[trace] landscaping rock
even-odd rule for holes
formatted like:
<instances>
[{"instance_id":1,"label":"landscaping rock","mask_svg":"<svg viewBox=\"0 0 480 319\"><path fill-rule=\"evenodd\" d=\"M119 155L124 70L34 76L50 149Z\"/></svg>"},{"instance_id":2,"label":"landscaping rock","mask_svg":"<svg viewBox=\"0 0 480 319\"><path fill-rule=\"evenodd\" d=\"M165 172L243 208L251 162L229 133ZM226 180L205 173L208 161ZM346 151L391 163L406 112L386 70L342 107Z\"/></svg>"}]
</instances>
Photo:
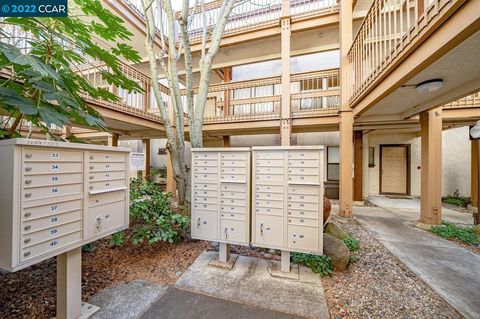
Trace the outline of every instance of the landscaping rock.
<instances>
[{"instance_id":1,"label":"landscaping rock","mask_svg":"<svg viewBox=\"0 0 480 319\"><path fill-rule=\"evenodd\" d=\"M346 245L340 240L325 232L323 239L323 253L331 258L332 264L335 270L343 270L347 268L349 261L350 257L350 253Z\"/></svg>"},{"instance_id":2,"label":"landscaping rock","mask_svg":"<svg viewBox=\"0 0 480 319\"><path fill-rule=\"evenodd\" d=\"M329 199L328 198L324 196L323 201L323 217L324 225L326 224L329 218L331 211L331 203Z\"/></svg>"},{"instance_id":3,"label":"landscaping rock","mask_svg":"<svg viewBox=\"0 0 480 319\"><path fill-rule=\"evenodd\" d=\"M337 225L336 224L329 222L325 227L325 233L326 233L340 240L342 240L350 238L350 235Z\"/></svg>"}]
</instances>

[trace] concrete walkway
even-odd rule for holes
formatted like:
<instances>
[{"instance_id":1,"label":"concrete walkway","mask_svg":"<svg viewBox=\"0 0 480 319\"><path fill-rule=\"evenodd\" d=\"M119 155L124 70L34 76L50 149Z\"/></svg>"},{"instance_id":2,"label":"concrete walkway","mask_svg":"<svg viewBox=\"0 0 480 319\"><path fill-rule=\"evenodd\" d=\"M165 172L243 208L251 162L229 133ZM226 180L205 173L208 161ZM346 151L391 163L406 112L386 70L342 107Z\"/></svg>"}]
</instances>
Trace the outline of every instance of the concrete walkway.
<instances>
[{"instance_id":1,"label":"concrete walkway","mask_svg":"<svg viewBox=\"0 0 480 319\"><path fill-rule=\"evenodd\" d=\"M480 255L475 254L455 244L415 227L412 220L417 218L404 218L407 213L397 207L393 209L389 208L384 209L379 207L354 207L354 214L363 226L367 228L379 241L414 272L437 293L461 313L465 318L479 318L480 310Z\"/></svg>"},{"instance_id":2,"label":"concrete walkway","mask_svg":"<svg viewBox=\"0 0 480 319\"><path fill-rule=\"evenodd\" d=\"M372 203L406 219L413 220L418 220L420 216L420 202L419 198L395 198L379 195L370 195L367 200ZM451 223L464 224L473 224L473 218L472 214L462 213L442 206L442 219Z\"/></svg>"}]
</instances>

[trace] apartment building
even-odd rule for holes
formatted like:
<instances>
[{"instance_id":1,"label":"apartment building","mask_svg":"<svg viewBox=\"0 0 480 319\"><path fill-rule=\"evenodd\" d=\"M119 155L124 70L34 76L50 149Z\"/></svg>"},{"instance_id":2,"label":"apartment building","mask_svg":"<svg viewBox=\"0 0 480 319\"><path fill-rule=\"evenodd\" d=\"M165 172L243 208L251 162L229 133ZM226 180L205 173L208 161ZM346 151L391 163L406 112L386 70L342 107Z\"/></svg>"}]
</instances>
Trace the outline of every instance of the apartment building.
<instances>
[{"instance_id":1,"label":"apartment building","mask_svg":"<svg viewBox=\"0 0 480 319\"><path fill-rule=\"evenodd\" d=\"M204 138L206 146L303 145L323 144L327 146L325 171L327 195L332 198L339 198L340 214L352 216L352 203L374 194L421 196L421 221L430 224L441 221L441 196L458 190L463 196L472 194L476 202L477 167L477 142L469 139L468 128L480 119L480 66L477 60L480 44L480 0L261 0L257 1L238 1L227 23L220 50L214 61L214 69L205 113ZM127 24L134 35L132 44L145 59L137 65L124 65L125 73L144 87L145 93L130 94L110 87L123 101L116 103L105 103L91 99L90 103L98 109L113 132L113 136L78 128L70 128L70 133L100 143L118 144L118 140L141 140L155 165L162 165L159 154L164 136L163 126L149 86L149 69L143 44L146 30L140 0L102 0L104 6L117 13ZM200 55L203 22L200 13L194 14L188 29L192 44L195 78L198 83L198 62ZM218 0L206 3L209 27L215 24L222 1ZM108 87L94 71L84 70L91 83ZM167 190L173 190L173 178L169 169ZM164 100L168 102L170 89L163 85ZM179 61L180 74L184 74L184 65ZM157 15L157 26L162 22Z\"/></svg>"}]
</instances>

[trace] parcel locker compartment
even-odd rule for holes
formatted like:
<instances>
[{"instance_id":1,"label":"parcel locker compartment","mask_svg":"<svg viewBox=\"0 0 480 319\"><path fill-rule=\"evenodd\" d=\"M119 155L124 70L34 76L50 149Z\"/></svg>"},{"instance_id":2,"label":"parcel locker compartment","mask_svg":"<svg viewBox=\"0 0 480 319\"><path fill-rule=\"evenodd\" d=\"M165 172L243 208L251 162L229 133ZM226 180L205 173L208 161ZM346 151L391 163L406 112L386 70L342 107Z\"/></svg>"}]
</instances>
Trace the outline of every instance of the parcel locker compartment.
<instances>
[{"instance_id":1,"label":"parcel locker compartment","mask_svg":"<svg viewBox=\"0 0 480 319\"><path fill-rule=\"evenodd\" d=\"M288 209L288 217L308 218L317 219L318 219L319 216L319 212L316 210L302 210Z\"/></svg>"},{"instance_id":2,"label":"parcel locker compartment","mask_svg":"<svg viewBox=\"0 0 480 319\"><path fill-rule=\"evenodd\" d=\"M246 200L244 199L231 199L221 198L220 201L221 204L224 205L230 205L237 206L246 207Z\"/></svg>"},{"instance_id":3,"label":"parcel locker compartment","mask_svg":"<svg viewBox=\"0 0 480 319\"><path fill-rule=\"evenodd\" d=\"M295 202L290 202L289 200L288 205L288 209L305 210L313 210L318 211L319 209L319 204L317 203L313 203Z\"/></svg>"},{"instance_id":4,"label":"parcel locker compartment","mask_svg":"<svg viewBox=\"0 0 480 319\"><path fill-rule=\"evenodd\" d=\"M53 239L73 233L77 232L82 230L82 223L81 219L76 221L61 225L53 226L49 228L35 231L31 232L31 230L27 228L31 226L24 225L21 230L22 234L20 243L22 248L40 243L44 241Z\"/></svg>"},{"instance_id":5,"label":"parcel locker compartment","mask_svg":"<svg viewBox=\"0 0 480 319\"><path fill-rule=\"evenodd\" d=\"M246 166L244 167L222 167L221 169L221 173L222 175L235 174L240 174L244 175L248 173L247 172Z\"/></svg>"},{"instance_id":6,"label":"parcel locker compartment","mask_svg":"<svg viewBox=\"0 0 480 319\"><path fill-rule=\"evenodd\" d=\"M283 175L284 173L284 168L282 167L261 167L261 166L256 168L256 173L269 174Z\"/></svg>"},{"instance_id":7,"label":"parcel locker compartment","mask_svg":"<svg viewBox=\"0 0 480 319\"><path fill-rule=\"evenodd\" d=\"M115 191L97 194L91 195L88 196L89 207L108 204L109 203L117 202L126 200L126 190L118 190L120 191Z\"/></svg>"},{"instance_id":8,"label":"parcel locker compartment","mask_svg":"<svg viewBox=\"0 0 480 319\"><path fill-rule=\"evenodd\" d=\"M204 166L205 167L200 166L196 166L194 169L194 172L197 173L210 173L217 174L218 172L218 167L214 167Z\"/></svg>"},{"instance_id":9,"label":"parcel locker compartment","mask_svg":"<svg viewBox=\"0 0 480 319\"><path fill-rule=\"evenodd\" d=\"M218 220L216 212L209 212L195 211L193 215L191 228L192 226L193 237L210 239L213 240L218 240Z\"/></svg>"},{"instance_id":10,"label":"parcel locker compartment","mask_svg":"<svg viewBox=\"0 0 480 319\"><path fill-rule=\"evenodd\" d=\"M266 183L264 182L271 183L269 182L280 183L284 183L284 175L263 174L256 174L256 181Z\"/></svg>"},{"instance_id":11,"label":"parcel locker compartment","mask_svg":"<svg viewBox=\"0 0 480 319\"><path fill-rule=\"evenodd\" d=\"M113 163L108 162L104 163L90 163L88 167L90 172L102 172L121 171L125 171L126 167L126 163Z\"/></svg>"},{"instance_id":12,"label":"parcel locker compartment","mask_svg":"<svg viewBox=\"0 0 480 319\"><path fill-rule=\"evenodd\" d=\"M275 216L257 215L255 225L255 244L259 245L274 246L278 247L283 246L283 217Z\"/></svg>"},{"instance_id":13,"label":"parcel locker compartment","mask_svg":"<svg viewBox=\"0 0 480 319\"><path fill-rule=\"evenodd\" d=\"M307 202L319 203L319 199L318 195L307 195L293 194L289 194L288 196L288 200L290 201Z\"/></svg>"},{"instance_id":14,"label":"parcel locker compartment","mask_svg":"<svg viewBox=\"0 0 480 319\"><path fill-rule=\"evenodd\" d=\"M246 214L242 213L230 213L222 212L220 215L221 218L223 218L237 220L245 221L246 219Z\"/></svg>"},{"instance_id":15,"label":"parcel locker compartment","mask_svg":"<svg viewBox=\"0 0 480 319\"><path fill-rule=\"evenodd\" d=\"M86 223L87 227L87 232L89 237L93 237L103 233L111 232L123 227L128 226L125 213L125 201L116 202L97 206L89 208L88 215Z\"/></svg>"},{"instance_id":16,"label":"parcel locker compartment","mask_svg":"<svg viewBox=\"0 0 480 319\"><path fill-rule=\"evenodd\" d=\"M230 192L237 192L246 193L247 191L246 187L248 186L245 184L232 183L222 182L221 185L221 191Z\"/></svg>"},{"instance_id":17,"label":"parcel locker compartment","mask_svg":"<svg viewBox=\"0 0 480 319\"><path fill-rule=\"evenodd\" d=\"M222 152L221 157L222 159L231 160L246 160L249 155L249 153L247 152L231 152L225 151L227 152Z\"/></svg>"},{"instance_id":18,"label":"parcel locker compartment","mask_svg":"<svg viewBox=\"0 0 480 319\"><path fill-rule=\"evenodd\" d=\"M319 151L315 150L291 150L289 151L288 152L288 158L291 159L299 159L304 160L302 159L313 160L311 159L318 160L319 158Z\"/></svg>"},{"instance_id":19,"label":"parcel locker compartment","mask_svg":"<svg viewBox=\"0 0 480 319\"><path fill-rule=\"evenodd\" d=\"M284 151L256 151L256 153L255 158L258 159L284 159Z\"/></svg>"},{"instance_id":20,"label":"parcel locker compartment","mask_svg":"<svg viewBox=\"0 0 480 319\"><path fill-rule=\"evenodd\" d=\"M195 160L194 163L195 167L218 167L218 162L219 161L210 159L207 159L203 160Z\"/></svg>"},{"instance_id":21,"label":"parcel locker compartment","mask_svg":"<svg viewBox=\"0 0 480 319\"><path fill-rule=\"evenodd\" d=\"M222 173L220 177L221 182L237 182L246 183L247 179L247 178L246 174L226 174Z\"/></svg>"},{"instance_id":22,"label":"parcel locker compartment","mask_svg":"<svg viewBox=\"0 0 480 319\"><path fill-rule=\"evenodd\" d=\"M28 201L41 199L52 198L83 193L83 184L71 184L69 185L65 185L51 186L32 188L26 189L22 191L22 197L23 201Z\"/></svg>"},{"instance_id":23,"label":"parcel locker compartment","mask_svg":"<svg viewBox=\"0 0 480 319\"><path fill-rule=\"evenodd\" d=\"M320 164L319 160L289 160L288 163L288 167L291 168L303 168L307 167L314 168L318 168Z\"/></svg>"},{"instance_id":24,"label":"parcel locker compartment","mask_svg":"<svg viewBox=\"0 0 480 319\"><path fill-rule=\"evenodd\" d=\"M193 206L196 209L212 211L217 211L217 204L199 203L194 203Z\"/></svg>"},{"instance_id":25,"label":"parcel locker compartment","mask_svg":"<svg viewBox=\"0 0 480 319\"><path fill-rule=\"evenodd\" d=\"M38 162L29 162L23 164L23 171L25 176L35 175L42 174L49 175L53 173L57 174L58 173L79 173L83 172L83 163L78 162L60 162L56 163Z\"/></svg>"},{"instance_id":26,"label":"parcel locker compartment","mask_svg":"<svg viewBox=\"0 0 480 319\"><path fill-rule=\"evenodd\" d=\"M221 240L237 242L247 242L248 240L246 237L246 226L244 221L221 219Z\"/></svg>"},{"instance_id":27,"label":"parcel locker compartment","mask_svg":"<svg viewBox=\"0 0 480 319\"><path fill-rule=\"evenodd\" d=\"M196 181L209 181L214 182L217 180L218 176L218 174L216 173L194 173L194 177Z\"/></svg>"},{"instance_id":28,"label":"parcel locker compartment","mask_svg":"<svg viewBox=\"0 0 480 319\"><path fill-rule=\"evenodd\" d=\"M212 197L218 198L218 191L216 190L204 190L196 189L193 191L195 196Z\"/></svg>"},{"instance_id":29,"label":"parcel locker compartment","mask_svg":"<svg viewBox=\"0 0 480 319\"><path fill-rule=\"evenodd\" d=\"M278 200L283 201L284 197L284 195L280 193L274 193L258 192L257 190L255 197L256 199L267 200Z\"/></svg>"},{"instance_id":30,"label":"parcel locker compartment","mask_svg":"<svg viewBox=\"0 0 480 319\"><path fill-rule=\"evenodd\" d=\"M319 222L318 219L314 219L301 217L291 217L289 216L287 220L288 224L291 225L297 225L304 226L317 227L319 226Z\"/></svg>"},{"instance_id":31,"label":"parcel locker compartment","mask_svg":"<svg viewBox=\"0 0 480 319\"><path fill-rule=\"evenodd\" d=\"M287 229L288 233L288 247L294 249L299 249L314 252L319 250L319 235L320 229L313 227L302 226L288 225Z\"/></svg>"},{"instance_id":32,"label":"parcel locker compartment","mask_svg":"<svg viewBox=\"0 0 480 319\"><path fill-rule=\"evenodd\" d=\"M25 162L45 161L48 162L83 162L83 152L81 151L64 150L52 149L40 149L24 147L22 153L23 151L23 158Z\"/></svg>"},{"instance_id":33,"label":"parcel locker compartment","mask_svg":"<svg viewBox=\"0 0 480 319\"><path fill-rule=\"evenodd\" d=\"M204 190L213 191L217 191L218 189L218 187L216 183L195 183L194 185L194 189L197 190L201 191Z\"/></svg>"},{"instance_id":34,"label":"parcel locker compartment","mask_svg":"<svg viewBox=\"0 0 480 319\"><path fill-rule=\"evenodd\" d=\"M257 160L256 161L256 166L259 167L278 167L283 169L284 165L284 161L283 159L279 159L265 160L259 159Z\"/></svg>"},{"instance_id":35,"label":"parcel locker compartment","mask_svg":"<svg viewBox=\"0 0 480 319\"><path fill-rule=\"evenodd\" d=\"M241 199L245 200L247 196L248 195L244 192L236 192L226 191L222 191L221 194L221 198L230 199Z\"/></svg>"},{"instance_id":36,"label":"parcel locker compartment","mask_svg":"<svg viewBox=\"0 0 480 319\"><path fill-rule=\"evenodd\" d=\"M193 158L197 160L206 159L218 159L218 153L216 152L194 152Z\"/></svg>"},{"instance_id":37,"label":"parcel locker compartment","mask_svg":"<svg viewBox=\"0 0 480 319\"><path fill-rule=\"evenodd\" d=\"M276 185L256 185L255 188L256 191L259 192L278 193L283 194L284 190L284 186Z\"/></svg>"},{"instance_id":38,"label":"parcel locker compartment","mask_svg":"<svg viewBox=\"0 0 480 319\"><path fill-rule=\"evenodd\" d=\"M320 186L316 185L291 185L289 186L288 187L288 194L292 194L292 195L296 194L307 195L319 195L320 191Z\"/></svg>"},{"instance_id":39,"label":"parcel locker compartment","mask_svg":"<svg viewBox=\"0 0 480 319\"><path fill-rule=\"evenodd\" d=\"M115 171L111 172L103 172L89 173L89 181L93 182L98 181L106 181L118 179L125 179L125 171Z\"/></svg>"},{"instance_id":40,"label":"parcel locker compartment","mask_svg":"<svg viewBox=\"0 0 480 319\"><path fill-rule=\"evenodd\" d=\"M106 162L110 163L119 162L123 163L126 161L126 157L124 153L106 152L89 152L88 157L90 162Z\"/></svg>"},{"instance_id":41,"label":"parcel locker compartment","mask_svg":"<svg viewBox=\"0 0 480 319\"><path fill-rule=\"evenodd\" d=\"M22 221L26 221L34 219L56 215L65 213L73 211L81 210L83 205L81 198L76 200L64 201L32 207L23 207Z\"/></svg>"},{"instance_id":42,"label":"parcel locker compartment","mask_svg":"<svg viewBox=\"0 0 480 319\"><path fill-rule=\"evenodd\" d=\"M216 197L208 197L198 196L194 196L194 203L199 204L205 204L203 203L210 204L217 204L218 202L218 198Z\"/></svg>"},{"instance_id":43,"label":"parcel locker compartment","mask_svg":"<svg viewBox=\"0 0 480 319\"><path fill-rule=\"evenodd\" d=\"M83 239L81 230L76 232L62 237L61 237L45 241L36 245L24 248L20 250L20 261L23 262L41 255L50 254L64 247L78 243Z\"/></svg>"},{"instance_id":44,"label":"parcel locker compartment","mask_svg":"<svg viewBox=\"0 0 480 319\"><path fill-rule=\"evenodd\" d=\"M258 207L277 208L282 208L284 207L284 203L283 200L263 200L255 199L255 205Z\"/></svg>"},{"instance_id":45,"label":"parcel locker compartment","mask_svg":"<svg viewBox=\"0 0 480 319\"><path fill-rule=\"evenodd\" d=\"M289 174L298 175L319 175L319 167L303 167L299 168L295 167L290 167L288 168L288 172Z\"/></svg>"},{"instance_id":46,"label":"parcel locker compartment","mask_svg":"<svg viewBox=\"0 0 480 319\"><path fill-rule=\"evenodd\" d=\"M125 179L120 179L116 180L104 181L94 182L90 182L88 187L89 191L101 191L118 188L119 187L125 187L126 183Z\"/></svg>"},{"instance_id":47,"label":"parcel locker compartment","mask_svg":"<svg viewBox=\"0 0 480 319\"><path fill-rule=\"evenodd\" d=\"M49 216L36 219L27 220L22 223L21 229L25 232L33 232L45 229L50 227L54 227L68 223L80 220L82 219L82 210L77 210L69 212L66 213L52 214Z\"/></svg>"},{"instance_id":48,"label":"parcel locker compartment","mask_svg":"<svg viewBox=\"0 0 480 319\"><path fill-rule=\"evenodd\" d=\"M283 208L279 208L263 207L256 206L255 209L255 213L258 214L272 215L283 216L284 214L284 210Z\"/></svg>"},{"instance_id":49,"label":"parcel locker compartment","mask_svg":"<svg viewBox=\"0 0 480 319\"><path fill-rule=\"evenodd\" d=\"M247 162L243 160L222 160L220 165L222 168L227 167L233 167L242 168L247 166Z\"/></svg>"},{"instance_id":50,"label":"parcel locker compartment","mask_svg":"<svg viewBox=\"0 0 480 319\"><path fill-rule=\"evenodd\" d=\"M39 175L23 176L23 187L26 188L39 187L43 186L60 185L70 184L83 183L83 178L82 173L69 173L65 174L51 174Z\"/></svg>"},{"instance_id":51,"label":"parcel locker compartment","mask_svg":"<svg viewBox=\"0 0 480 319\"><path fill-rule=\"evenodd\" d=\"M303 184L301 183L312 184L318 184L320 183L318 175L295 175L289 174L288 177L288 181L291 183L296 183Z\"/></svg>"}]
</instances>

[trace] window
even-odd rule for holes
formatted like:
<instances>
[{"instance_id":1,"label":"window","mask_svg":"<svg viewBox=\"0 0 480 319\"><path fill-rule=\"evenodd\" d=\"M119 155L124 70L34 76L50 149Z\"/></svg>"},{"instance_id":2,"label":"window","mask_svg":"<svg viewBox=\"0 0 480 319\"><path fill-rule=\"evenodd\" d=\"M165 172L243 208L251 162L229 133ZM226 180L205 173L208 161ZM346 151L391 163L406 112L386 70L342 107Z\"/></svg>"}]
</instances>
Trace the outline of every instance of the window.
<instances>
[{"instance_id":1,"label":"window","mask_svg":"<svg viewBox=\"0 0 480 319\"><path fill-rule=\"evenodd\" d=\"M327 180L330 181L339 181L339 147L337 146L328 146L327 149Z\"/></svg>"}]
</instances>

